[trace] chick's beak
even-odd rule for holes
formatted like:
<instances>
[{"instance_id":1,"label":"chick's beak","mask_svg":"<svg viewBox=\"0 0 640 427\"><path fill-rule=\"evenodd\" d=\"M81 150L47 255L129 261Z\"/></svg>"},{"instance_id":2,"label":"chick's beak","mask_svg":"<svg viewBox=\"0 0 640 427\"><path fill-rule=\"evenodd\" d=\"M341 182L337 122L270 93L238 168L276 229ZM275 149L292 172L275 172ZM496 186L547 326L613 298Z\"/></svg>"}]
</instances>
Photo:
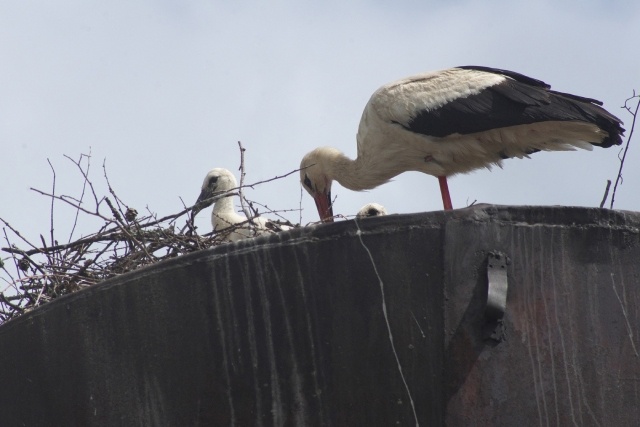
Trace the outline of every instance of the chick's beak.
<instances>
[{"instance_id":1,"label":"chick's beak","mask_svg":"<svg viewBox=\"0 0 640 427\"><path fill-rule=\"evenodd\" d=\"M313 196L318 212L320 217L323 222L333 222L333 212L331 202L331 192L326 193L322 192L316 192Z\"/></svg>"},{"instance_id":2,"label":"chick's beak","mask_svg":"<svg viewBox=\"0 0 640 427\"><path fill-rule=\"evenodd\" d=\"M207 189L203 189L197 199L195 205L193 209L193 218L202 210L208 207L213 204L214 200L213 199L214 193Z\"/></svg>"},{"instance_id":3,"label":"chick's beak","mask_svg":"<svg viewBox=\"0 0 640 427\"><path fill-rule=\"evenodd\" d=\"M200 193L196 201L196 205L197 204L209 198L211 193L211 192L206 189L203 189Z\"/></svg>"}]
</instances>

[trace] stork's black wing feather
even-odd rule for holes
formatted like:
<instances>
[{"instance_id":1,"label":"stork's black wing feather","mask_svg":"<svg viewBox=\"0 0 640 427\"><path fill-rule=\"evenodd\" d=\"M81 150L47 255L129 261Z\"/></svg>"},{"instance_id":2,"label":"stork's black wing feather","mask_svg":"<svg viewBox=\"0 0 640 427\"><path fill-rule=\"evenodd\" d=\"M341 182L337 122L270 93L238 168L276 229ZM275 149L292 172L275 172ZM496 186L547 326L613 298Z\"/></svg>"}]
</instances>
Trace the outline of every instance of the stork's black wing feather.
<instances>
[{"instance_id":1,"label":"stork's black wing feather","mask_svg":"<svg viewBox=\"0 0 640 427\"><path fill-rule=\"evenodd\" d=\"M610 135L599 146L606 147L622 144L621 135L624 131L620 120L599 106L600 102L592 99L550 90L546 83L514 72L484 67L466 66L461 68L493 73L510 77L501 83L486 88L477 94L455 99L436 109L419 111L404 127L413 132L438 137L445 137L452 134L469 134L501 128L547 121L581 121L595 124Z\"/></svg>"},{"instance_id":2,"label":"stork's black wing feather","mask_svg":"<svg viewBox=\"0 0 640 427\"><path fill-rule=\"evenodd\" d=\"M503 75L530 86L535 86L550 89L550 85L540 80L526 76L522 74L515 72L507 70L483 66L477 66L469 65L467 66L461 66L455 67L460 69L473 70Z\"/></svg>"}]
</instances>

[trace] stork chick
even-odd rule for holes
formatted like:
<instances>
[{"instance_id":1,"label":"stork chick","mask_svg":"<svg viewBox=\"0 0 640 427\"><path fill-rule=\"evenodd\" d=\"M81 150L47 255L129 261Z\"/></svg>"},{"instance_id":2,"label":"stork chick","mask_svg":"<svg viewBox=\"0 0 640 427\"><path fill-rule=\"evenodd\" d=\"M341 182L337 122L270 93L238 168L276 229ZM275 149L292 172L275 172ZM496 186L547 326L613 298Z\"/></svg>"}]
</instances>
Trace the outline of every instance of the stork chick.
<instances>
[{"instance_id":1,"label":"stork chick","mask_svg":"<svg viewBox=\"0 0 640 427\"><path fill-rule=\"evenodd\" d=\"M272 233L292 228L285 225L281 225L261 217L256 217L249 220L243 215L238 214L234 209L232 190L237 189L238 185L235 177L228 169L217 168L208 172L203 182L200 194L196 202L196 207L193 212L193 218L200 211L214 203L211 217L211 221L214 231L223 234L225 241L233 242L244 239Z\"/></svg>"},{"instance_id":2,"label":"stork chick","mask_svg":"<svg viewBox=\"0 0 640 427\"><path fill-rule=\"evenodd\" d=\"M383 216L387 215L386 209L381 205L377 203L369 203L361 207L356 216L359 219L378 216Z\"/></svg>"}]
</instances>

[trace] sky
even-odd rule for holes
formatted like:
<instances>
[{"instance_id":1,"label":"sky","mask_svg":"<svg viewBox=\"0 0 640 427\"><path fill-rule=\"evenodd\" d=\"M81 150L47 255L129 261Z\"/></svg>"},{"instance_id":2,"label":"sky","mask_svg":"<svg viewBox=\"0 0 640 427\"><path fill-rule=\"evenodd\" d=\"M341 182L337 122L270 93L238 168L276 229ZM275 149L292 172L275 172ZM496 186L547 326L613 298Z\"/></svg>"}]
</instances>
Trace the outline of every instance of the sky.
<instances>
[{"instance_id":1,"label":"sky","mask_svg":"<svg viewBox=\"0 0 640 427\"><path fill-rule=\"evenodd\" d=\"M50 231L51 202L29 188L51 191L55 169L56 193L80 197L83 179L69 158L91 153L90 177L99 196L107 195L102 168L104 162L111 187L124 202L144 213L147 209L161 216L175 213L196 201L204 177L211 168L222 167L236 172L241 161L237 141L244 145L247 184L297 170L303 155L317 146L332 145L351 157L356 156L356 134L362 111L372 93L385 83L414 74L461 65L483 65L516 71L545 81L557 90L598 99L630 127L632 117L620 107L640 86L640 2L636 1L409 1L170 1L40 1L0 2L0 216L34 242ZM615 179L619 165L619 148L589 151L533 154L531 159L505 161L503 169L483 170L449 179L454 208L470 204L599 206L608 179ZM334 184L335 214L354 215L362 205L373 201L384 205L389 213L423 212L443 209L436 178L413 171L369 192L353 192ZM292 222L306 224L319 219L312 198L300 190L298 174L245 190L249 199L279 210ZM615 208L640 212L640 143L637 136L626 160L623 183L617 190ZM56 202L54 209L56 235L65 240L75 217L72 209ZM97 231L97 222L84 215L76 229L77 237ZM201 213L196 223L203 234L211 230L208 214Z\"/></svg>"}]
</instances>

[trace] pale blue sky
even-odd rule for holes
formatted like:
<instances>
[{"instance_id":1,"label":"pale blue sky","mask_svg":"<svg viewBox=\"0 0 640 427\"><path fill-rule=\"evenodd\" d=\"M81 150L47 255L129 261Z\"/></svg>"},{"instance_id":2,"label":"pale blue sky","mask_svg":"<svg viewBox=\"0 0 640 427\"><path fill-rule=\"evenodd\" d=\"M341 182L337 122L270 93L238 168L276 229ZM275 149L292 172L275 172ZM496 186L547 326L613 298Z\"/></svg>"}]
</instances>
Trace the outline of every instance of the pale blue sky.
<instances>
[{"instance_id":1,"label":"pale blue sky","mask_svg":"<svg viewBox=\"0 0 640 427\"><path fill-rule=\"evenodd\" d=\"M640 2L472 1L440 2L281 2L133 1L94 2L65 0L56 2L0 2L0 215L32 239L49 231L49 200L29 190L30 186L49 191L52 177L47 158L56 166L58 192L78 197L83 181L64 156L92 152L92 180L105 195L101 167L105 157L110 180L119 197L140 211L148 208L162 216L181 210L180 196L189 204L195 202L204 174L216 166L236 171L239 163L237 141L241 139L246 149L247 183L296 170L303 155L319 145L332 145L354 157L356 150L355 136L361 112L371 94L382 84L412 74L459 65L481 65L510 69L548 82L554 89L603 100L605 107L630 125L630 118L620 107L633 89L640 90ZM599 205L607 180L616 177L618 149L595 149L591 152L538 153L529 160L506 160L503 170L481 171L449 179L454 208L474 201L510 205ZM336 213L351 215L367 202L381 202L391 214L442 209L436 178L410 172L377 189L358 194L335 185ZM297 209L301 198L296 175L246 191L249 198L275 209ZM616 208L640 211L640 144L637 140L627 159L624 185L618 190ZM302 223L318 220L312 198L302 195ZM56 217L61 240L72 211L58 203ZM210 232L209 215L201 212L198 222L201 232ZM82 233L96 232L94 222L82 223ZM298 223L298 212L284 215Z\"/></svg>"}]
</instances>

